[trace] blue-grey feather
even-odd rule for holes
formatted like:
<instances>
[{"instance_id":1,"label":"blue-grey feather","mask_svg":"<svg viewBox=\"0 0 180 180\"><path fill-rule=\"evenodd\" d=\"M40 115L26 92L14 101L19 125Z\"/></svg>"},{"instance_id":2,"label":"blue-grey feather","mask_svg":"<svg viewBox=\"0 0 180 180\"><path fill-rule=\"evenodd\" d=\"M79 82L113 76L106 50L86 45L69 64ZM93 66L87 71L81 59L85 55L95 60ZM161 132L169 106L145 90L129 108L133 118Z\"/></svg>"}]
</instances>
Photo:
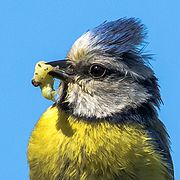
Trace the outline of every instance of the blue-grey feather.
<instances>
[{"instance_id":1,"label":"blue-grey feather","mask_svg":"<svg viewBox=\"0 0 180 180\"><path fill-rule=\"evenodd\" d=\"M138 50L142 45L146 37L146 30L145 26L141 23L139 19L133 18L125 19L127 18L121 18L121 19L114 21L104 23L98 26L90 31L91 33L92 38L95 39L94 43L90 44L95 47L99 45L101 46L101 50L110 55L115 55L119 56L120 55L124 52L133 51L138 51Z\"/></svg>"}]
</instances>

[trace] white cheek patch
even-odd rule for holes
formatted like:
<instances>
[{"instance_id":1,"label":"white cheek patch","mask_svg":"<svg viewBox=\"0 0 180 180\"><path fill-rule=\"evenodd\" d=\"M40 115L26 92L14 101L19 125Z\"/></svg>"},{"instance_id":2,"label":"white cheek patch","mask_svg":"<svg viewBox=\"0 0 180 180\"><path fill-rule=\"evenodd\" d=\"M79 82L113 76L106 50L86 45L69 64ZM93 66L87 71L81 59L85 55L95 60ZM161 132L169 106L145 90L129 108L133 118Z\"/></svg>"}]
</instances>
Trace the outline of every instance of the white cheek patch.
<instances>
[{"instance_id":1,"label":"white cheek patch","mask_svg":"<svg viewBox=\"0 0 180 180\"><path fill-rule=\"evenodd\" d=\"M101 112L97 112L99 111L98 104L96 97L91 95L86 92L84 92L80 86L76 84L70 84L69 87L68 93L66 101L70 103L69 104L73 106L73 113L76 115L81 116L85 116L90 117L95 116L95 115L100 117L102 114Z\"/></svg>"},{"instance_id":2,"label":"white cheek patch","mask_svg":"<svg viewBox=\"0 0 180 180\"><path fill-rule=\"evenodd\" d=\"M132 88L128 88L124 91L128 91L123 94L121 90L116 94L118 95L114 95L110 93L102 93L98 92L94 93L95 92L94 88L100 84L94 84L91 82L87 83L83 82L81 82L81 86L77 84L69 84L68 89L66 100L69 104L70 105L72 105L74 115L80 116L93 117L100 118L104 118L113 114L120 112L122 112L127 106L136 107L143 102L146 102L147 100L150 96L143 87L137 85L137 87ZM84 89L87 89L92 92L90 93L89 94L87 90ZM86 88L83 87L83 84L86 84ZM89 88L87 87L90 86Z\"/></svg>"}]
</instances>

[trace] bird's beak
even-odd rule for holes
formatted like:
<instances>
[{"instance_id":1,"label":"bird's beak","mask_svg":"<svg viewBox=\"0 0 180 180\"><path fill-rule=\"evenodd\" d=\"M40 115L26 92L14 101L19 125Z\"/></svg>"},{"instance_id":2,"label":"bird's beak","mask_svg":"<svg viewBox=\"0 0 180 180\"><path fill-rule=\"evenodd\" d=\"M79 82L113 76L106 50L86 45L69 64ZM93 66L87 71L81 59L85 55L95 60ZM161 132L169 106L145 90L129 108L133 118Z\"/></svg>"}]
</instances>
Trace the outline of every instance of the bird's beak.
<instances>
[{"instance_id":1,"label":"bird's beak","mask_svg":"<svg viewBox=\"0 0 180 180\"><path fill-rule=\"evenodd\" d=\"M74 74L73 70L70 65L72 65L66 60L56 60L58 61L54 61L46 63L47 64L52 66L53 67L55 68L47 74L49 74L49 75L53 76L53 77L61 80L67 83L73 81Z\"/></svg>"}]
</instances>

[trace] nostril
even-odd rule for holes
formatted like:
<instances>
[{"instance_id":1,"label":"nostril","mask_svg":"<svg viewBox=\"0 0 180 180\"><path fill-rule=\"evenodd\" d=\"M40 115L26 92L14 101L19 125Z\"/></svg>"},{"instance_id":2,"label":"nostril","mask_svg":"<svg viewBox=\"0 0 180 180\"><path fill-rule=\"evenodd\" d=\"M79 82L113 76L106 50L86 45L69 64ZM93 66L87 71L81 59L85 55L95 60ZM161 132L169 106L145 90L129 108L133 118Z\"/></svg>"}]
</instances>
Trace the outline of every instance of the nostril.
<instances>
[{"instance_id":1,"label":"nostril","mask_svg":"<svg viewBox=\"0 0 180 180\"><path fill-rule=\"evenodd\" d=\"M33 86L38 87L40 84L40 82L38 82L33 79L31 80L33 81L31 81L33 85Z\"/></svg>"}]
</instances>

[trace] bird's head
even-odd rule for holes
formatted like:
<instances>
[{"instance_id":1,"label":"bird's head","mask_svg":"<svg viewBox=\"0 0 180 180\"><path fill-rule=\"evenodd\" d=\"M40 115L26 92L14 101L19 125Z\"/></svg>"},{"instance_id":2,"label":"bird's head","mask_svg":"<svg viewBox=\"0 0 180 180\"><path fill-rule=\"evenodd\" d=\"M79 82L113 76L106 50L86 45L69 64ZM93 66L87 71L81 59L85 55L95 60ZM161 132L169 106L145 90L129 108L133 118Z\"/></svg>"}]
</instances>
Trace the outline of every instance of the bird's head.
<instances>
[{"instance_id":1,"label":"bird's head","mask_svg":"<svg viewBox=\"0 0 180 180\"><path fill-rule=\"evenodd\" d=\"M53 71L50 72L51 75L62 80L60 88L61 95L60 93L59 105L63 107L64 106L72 112L76 116L80 116L90 118L94 117L99 118L104 118L123 111L125 109L138 107L145 103L151 103L155 106L158 106L160 99L159 91L156 78L153 71L148 64L148 60L150 57L142 52L142 50L145 45L146 30L143 24L141 24L139 20L132 18L129 19L123 18L118 20L110 22L106 22L93 29L88 31L76 40L68 54L66 60L49 62L49 64L55 67Z\"/></svg>"}]
</instances>

